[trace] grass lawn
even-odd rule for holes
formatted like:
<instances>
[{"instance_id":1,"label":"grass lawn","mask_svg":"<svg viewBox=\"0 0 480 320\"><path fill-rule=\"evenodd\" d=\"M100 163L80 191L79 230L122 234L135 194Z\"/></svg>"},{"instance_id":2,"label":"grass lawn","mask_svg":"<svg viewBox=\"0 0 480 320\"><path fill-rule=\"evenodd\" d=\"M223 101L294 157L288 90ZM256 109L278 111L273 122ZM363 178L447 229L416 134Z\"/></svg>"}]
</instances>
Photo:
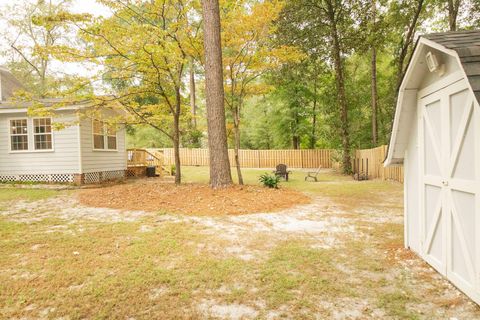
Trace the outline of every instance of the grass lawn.
<instances>
[{"instance_id":1,"label":"grass lawn","mask_svg":"<svg viewBox=\"0 0 480 320\"><path fill-rule=\"evenodd\" d=\"M234 217L190 217L154 212L144 214L80 207L75 203L75 193L32 190L0 189L0 309L0 318L51 318L64 317L72 319L134 318L139 319L315 319L365 319L480 318L480 310L424 263L403 248L402 201L402 184L372 181L360 182L332 173L322 174L318 183L303 181L304 173L295 170L290 181L280 186L308 192L314 199L312 204L271 214ZM208 182L207 168L185 167L183 171L184 180L191 182ZM246 183L256 184L259 174L269 170L248 169L244 171Z\"/></svg>"},{"instance_id":2,"label":"grass lawn","mask_svg":"<svg viewBox=\"0 0 480 320\"><path fill-rule=\"evenodd\" d=\"M362 197L374 197L380 193L389 192L401 192L402 185L395 183L385 182L377 180L369 181L363 183L353 180L352 177L339 174L329 170L322 171L318 176L318 182L309 181L305 182L304 179L307 173L308 169L288 169L292 171L287 182L281 179L280 187L290 188L305 192L314 193L335 197L357 197L363 200ZM209 171L208 167L199 167L187 166L182 168L182 178L184 182L208 183L209 179ZM264 173L272 173L272 170L267 169L245 168L242 171L245 184L255 184L259 185L259 176ZM232 176L235 183L238 182L236 170L232 167Z\"/></svg>"},{"instance_id":3,"label":"grass lawn","mask_svg":"<svg viewBox=\"0 0 480 320\"><path fill-rule=\"evenodd\" d=\"M59 191L55 190L41 189L33 189L27 188L23 189L11 188L6 187L4 188L0 188L0 201L24 200L32 201L44 199L53 196L58 195Z\"/></svg>"}]
</instances>

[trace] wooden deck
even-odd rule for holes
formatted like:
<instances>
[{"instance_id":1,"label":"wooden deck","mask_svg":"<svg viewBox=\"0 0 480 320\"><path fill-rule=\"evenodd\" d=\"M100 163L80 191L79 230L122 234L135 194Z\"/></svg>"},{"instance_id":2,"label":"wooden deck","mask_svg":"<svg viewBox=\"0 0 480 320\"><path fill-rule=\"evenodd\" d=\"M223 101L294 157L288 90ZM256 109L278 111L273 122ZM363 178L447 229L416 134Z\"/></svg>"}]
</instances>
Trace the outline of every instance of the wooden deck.
<instances>
[{"instance_id":1,"label":"wooden deck","mask_svg":"<svg viewBox=\"0 0 480 320\"><path fill-rule=\"evenodd\" d=\"M166 175L171 175L170 169L168 171L164 165L164 157L162 151L150 151L145 149L137 148L127 149L127 172L128 176L145 176L147 167L152 167L152 166L156 168L156 174L162 177Z\"/></svg>"}]
</instances>

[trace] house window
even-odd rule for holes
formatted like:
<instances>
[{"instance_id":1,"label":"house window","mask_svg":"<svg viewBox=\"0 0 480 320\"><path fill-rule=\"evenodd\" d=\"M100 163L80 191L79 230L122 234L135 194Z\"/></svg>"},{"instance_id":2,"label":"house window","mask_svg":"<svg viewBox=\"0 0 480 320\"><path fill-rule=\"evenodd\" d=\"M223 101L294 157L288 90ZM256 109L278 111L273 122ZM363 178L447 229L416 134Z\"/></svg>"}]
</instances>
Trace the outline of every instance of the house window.
<instances>
[{"instance_id":1,"label":"house window","mask_svg":"<svg viewBox=\"0 0 480 320\"><path fill-rule=\"evenodd\" d=\"M94 145L94 149L105 149L105 145L104 140L105 140L104 135L104 127L103 122L94 119L93 124L93 129Z\"/></svg>"},{"instance_id":2,"label":"house window","mask_svg":"<svg viewBox=\"0 0 480 320\"><path fill-rule=\"evenodd\" d=\"M114 125L108 125L106 129L107 133L107 148L111 150L116 150L117 148L117 140L116 133L117 135L116 129Z\"/></svg>"},{"instance_id":3,"label":"house window","mask_svg":"<svg viewBox=\"0 0 480 320\"><path fill-rule=\"evenodd\" d=\"M28 150L28 132L27 119L18 119L14 120L10 120L11 147L11 151L19 151Z\"/></svg>"},{"instance_id":4,"label":"house window","mask_svg":"<svg viewBox=\"0 0 480 320\"><path fill-rule=\"evenodd\" d=\"M111 125L104 122L97 120L93 120L93 137L94 149L101 150L117 150L117 133L115 125Z\"/></svg>"},{"instance_id":5,"label":"house window","mask_svg":"<svg viewBox=\"0 0 480 320\"><path fill-rule=\"evenodd\" d=\"M35 150L53 150L52 141L52 133L51 118L38 118L33 120L34 136L34 144Z\"/></svg>"}]
</instances>

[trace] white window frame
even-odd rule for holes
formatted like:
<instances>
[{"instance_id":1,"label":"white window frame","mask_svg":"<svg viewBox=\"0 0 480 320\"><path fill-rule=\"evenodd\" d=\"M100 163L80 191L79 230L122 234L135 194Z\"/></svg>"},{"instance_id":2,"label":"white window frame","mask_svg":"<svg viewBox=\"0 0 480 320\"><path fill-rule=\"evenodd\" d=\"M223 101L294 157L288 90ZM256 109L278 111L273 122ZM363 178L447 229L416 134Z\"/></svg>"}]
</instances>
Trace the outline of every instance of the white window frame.
<instances>
[{"instance_id":1,"label":"white window frame","mask_svg":"<svg viewBox=\"0 0 480 320\"><path fill-rule=\"evenodd\" d=\"M92 127L91 129L92 145L92 149L93 151L106 152L118 152L118 130L116 129L115 131L115 135L109 136L108 133L108 125L105 121L94 119L93 118L91 123ZM104 147L103 149L97 148L95 148L95 140L94 125L95 121L98 121L102 123L102 133L104 143ZM115 137L116 141L116 148L114 149L108 149L108 137Z\"/></svg>"},{"instance_id":2,"label":"white window frame","mask_svg":"<svg viewBox=\"0 0 480 320\"><path fill-rule=\"evenodd\" d=\"M35 117L37 118L32 118L32 133L33 137L32 141L33 151L38 152L45 152L54 151L54 147L53 128L53 122L51 117ZM49 149L36 149L36 147L35 136L39 136L37 135L50 135L51 137L51 148ZM51 130L49 133L36 133L35 130L35 120L41 120L43 119L48 119L50 120L50 124Z\"/></svg>"},{"instance_id":3,"label":"white window frame","mask_svg":"<svg viewBox=\"0 0 480 320\"><path fill-rule=\"evenodd\" d=\"M31 151L30 148L30 132L29 121L28 117L18 117L16 118L9 118L7 119L9 138L8 137L9 145L9 153L27 153ZM13 121L17 121L19 120L26 120L27 132L27 134L17 134L13 135L11 129L11 122ZM13 150L12 147L12 136L27 136L27 149L25 150Z\"/></svg>"},{"instance_id":4,"label":"white window frame","mask_svg":"<svg viewBox=\"0 0 480 320\"><path fill-rule=\"evenodd\" d=\"M106 150L113 151L117 151L118 149L118 137L117 132L118 130L115 125L115 134L113 135L109 135L109 131L108 124L106 123L104 123L105 141ZM115 139L115 147L114 149L110 149L109 147L109 143L108 139L111 137L114 137Z\"/></svg>"},{"instance_id":5,"label":"white window frame","mask_svg":"<svg viewBox=\"0 0 480 320\"><path fill-rule=\"evenodd\" d=\"M50 153L55 151L55 143L54 145L55 138L55 134L53 128L51 133L52 139L52 149L42 149L36 150L34 144L34 130L33 119L50 118L51 123L53 124L53 119L50 117L38 117L34 118L28 117L13 117L11 118L7 118L8 138L8 145L9 149L8 153L14 154L17 153ZM11 139L12 136L11 131L11 120L27 120L27 126L28 146L28 150L12 150Z\"/></svg>"}]
</instances>

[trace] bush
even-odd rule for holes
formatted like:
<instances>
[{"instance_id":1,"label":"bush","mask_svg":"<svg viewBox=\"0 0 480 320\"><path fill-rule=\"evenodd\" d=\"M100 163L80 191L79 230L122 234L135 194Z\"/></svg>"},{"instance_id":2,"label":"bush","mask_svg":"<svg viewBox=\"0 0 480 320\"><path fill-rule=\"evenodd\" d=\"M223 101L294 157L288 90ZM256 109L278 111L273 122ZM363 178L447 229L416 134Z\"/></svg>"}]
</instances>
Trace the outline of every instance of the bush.
<instances>
[{"instance_id":1,"label":"bush","mask_svg":"<svg viewBox=\"0 0 480 320\"><path fill-rule=\"evenodd\" d=\"M265 173L260 176L259 181L266 187L278 189L279 181L280 181L280 177L276 176L277 175L269 174Z\"/></svg>"}]
</instances>

